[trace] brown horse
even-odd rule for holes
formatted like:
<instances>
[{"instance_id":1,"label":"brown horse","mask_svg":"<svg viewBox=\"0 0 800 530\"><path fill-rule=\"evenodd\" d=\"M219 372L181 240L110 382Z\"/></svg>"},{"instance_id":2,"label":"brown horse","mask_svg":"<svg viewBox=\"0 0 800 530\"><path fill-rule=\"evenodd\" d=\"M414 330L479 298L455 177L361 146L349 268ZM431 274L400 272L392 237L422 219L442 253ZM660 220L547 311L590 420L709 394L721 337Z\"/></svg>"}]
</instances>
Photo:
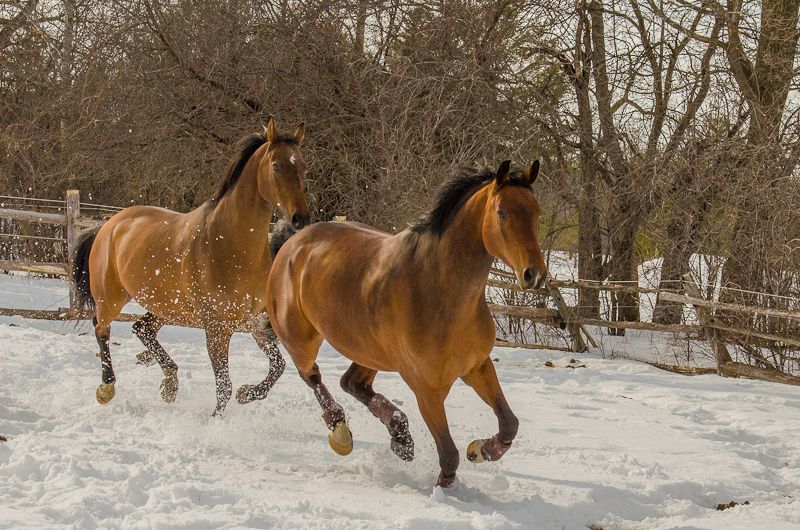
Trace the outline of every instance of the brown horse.
<instances>
[{"instance_id":1,"label":"brown horse","mask_svg":"<svg viewBox=\"0 0 800 530\"><path fill-rule=\"evenodd\" d=\"M495 325L485 300L486 277L495 256L511 266L524 289L541 285L547 272L538 238L539 206L530 186L538 175L539 161L522 171L510 173L510 161L503 162L496 174L488 170L463 170L439 190L433 210L417 224L394 236L357 223L317 223L290 237L293 231L287 227L272 239L274 261L268 282L268 313L277 335L291 356L303 380L312 388L323 410L323 418L329 429L329 444L339 455L352 451L352 438L342 410L325 387L315 360L323 338L353 362L340 381L343 389L364 404L389 429L392 450L403 460L413 460L414 447L406 415L371 387L378 371L397 371L415 394L419 409L437 444L441 471L436 484L449 487L455 478L459 457L447 424L444 401L457 377L463 379L492 408L499 421L499 433L489 439L472 441L466 452L472 462L501 459L517 433L518 421L507 404L489 356L495 341Z\"/></svg>"},{"instance_id":2,"label":"brown horse","mask_svg":"<svg viewBox=\"0 0 800 530\"><path fill-rule=\"evenodd\" d=\"M102 366L102 382L95 395L100 404L108 403L115 395L115 379L109 348L110 326L128 300L134 299L148 311L132 329L148 349L140 357L155 357L162 370L161 397L168 402L174 401L178 389L177 366L156 339L157 332L166 322L205 328L207 347L215 375L217 404L215 414L222 412L231 396L231 383L228 371L228 349L232 332L244 328L250 330L270 362L268 374L259 385L243 385L236 394L241 403L263 398L283 371L285 364L266 318L266 282L271 263L268 241L270 223L275 205L297 230L308 224L309 212L303 189L305 166L300 150L305 128L301 123L294 134L279 134L271 117L263 134L254 134L243 139L214 197L196 209L184 214L161 208L142 206L129 207L116 214L97 230L85 234L77 245L72 274L80 310L87 305L94 308L94 322Z\"/></svg>"}]
</instances>

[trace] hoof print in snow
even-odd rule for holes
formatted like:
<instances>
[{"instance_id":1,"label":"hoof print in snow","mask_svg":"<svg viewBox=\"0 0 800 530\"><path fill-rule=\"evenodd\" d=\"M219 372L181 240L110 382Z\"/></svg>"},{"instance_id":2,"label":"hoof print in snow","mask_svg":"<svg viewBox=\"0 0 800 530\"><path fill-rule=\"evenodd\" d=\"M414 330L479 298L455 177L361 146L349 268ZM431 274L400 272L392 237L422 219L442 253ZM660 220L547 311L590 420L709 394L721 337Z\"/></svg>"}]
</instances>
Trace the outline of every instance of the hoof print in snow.
<instances>
[{"instance_id":1,"label":"hoof print in snow","mask_svg":"<svg viewBox=\"0 0 800 530\"><path fill-rule=\"evenodd\" d=\"M717 505L716 510L721 511L740 505L749 505L750 503L749 501L745 501L742 503L738 503L735 501L731 501L728 503L722 503Z\"/></svg>"},{"instance_id":2,"label":"hoof print in snow","mask_svg":"<svg viewBox=\"0 0 800 530\"><path fill-rule=\"evenodd\" d=\"M554 363L551 361L546 361L544 364L545 367L550 367L550 368L554 367Z\"/></svg>"},{"instance_id":3,"label":"hoof print in snow","mask_svg":"<svg viewBox=\"0 0 800 530\"><path fill-rule=\"evenodd\" d=\"M7 437L6 437L2 435L0 435L0 442L6 442L8 441Z\"/></svg>"},{"instance_id":4,"label":"hoof print in snow","mask_svg":"<svg viewBox=\"0 0 800 530\"><path fill-rule=\"evenodd\" d=\"M572 369L586 367L586 365L575 359L571 359L566 367L566 368L570 368Z\"/></svg>"}]
</instances>

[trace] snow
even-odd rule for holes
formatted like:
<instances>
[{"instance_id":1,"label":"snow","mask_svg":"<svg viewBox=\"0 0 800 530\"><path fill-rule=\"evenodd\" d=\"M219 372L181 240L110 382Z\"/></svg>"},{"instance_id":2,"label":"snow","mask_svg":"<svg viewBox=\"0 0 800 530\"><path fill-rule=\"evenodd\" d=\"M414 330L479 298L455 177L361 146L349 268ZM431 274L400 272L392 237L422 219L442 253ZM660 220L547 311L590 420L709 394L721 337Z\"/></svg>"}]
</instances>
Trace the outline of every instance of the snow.
<instances>
[{"instance_id":1,"label":"snow","mask_svg":"<svg viewBox=\"0 0 800 530\"><path fill-rule=\"evenodd\" d=\"M493 354L504 391L521 424L518 437L502 461L472 465L462 455L471 439L493 436L497 429L495 416L466 385L457 383L447 401L451 431L462 453L458 485L447 491L432 486L439 471L434 443L418 412L412 394L395 374L379 374L375 387L407 412L416 445L416 460L406 464L391 453L386 429L360 404L338 388L338 379L349 363L325 344L318 359L324 380L347 413L356 444L350 457L339 457L329 449L319 407L310 389L289 368L266 400L242 406L232 400L221 420L210 416L215 404L213 376L200 330L166 327L158 337L179 365L180 389L174 405L159 400L160 370L135 364L135 354L143 349L126 324L116 322L112 331L112 355L117 375L117 395L107 407L98 405L93 394L100 381L100 364L89 325L2 317L0 321L0 433L9 439L0 445L0 528L465 528L620 529L649 528L735 529L800 527L800 390L790 386L706 376L690 378L664 372L630 360L601 358L599 354L577 357L587 367L568 369L569 354L497 348ZM61 281L0 276L0 306L36 308L63 306L67 288ZM267 362L250 336L236 335L231 344L231 375L235 386L262 380ZM718 512L717 503L751 502Z\"/></svg>"}]
</instances>

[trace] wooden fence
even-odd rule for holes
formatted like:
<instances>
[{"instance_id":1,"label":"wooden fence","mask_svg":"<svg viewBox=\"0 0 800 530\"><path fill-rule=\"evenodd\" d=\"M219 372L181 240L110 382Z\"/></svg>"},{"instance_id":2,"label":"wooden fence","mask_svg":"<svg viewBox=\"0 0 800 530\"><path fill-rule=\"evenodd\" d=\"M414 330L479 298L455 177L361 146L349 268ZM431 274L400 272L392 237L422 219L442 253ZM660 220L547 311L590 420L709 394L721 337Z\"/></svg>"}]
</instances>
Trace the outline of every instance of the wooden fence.
<instances>
[{"instance_id":1,"label":"wooden fence","mask_svg":"<svg viewBox=\"0 0 800 530\"><path fill-rule=\"evenodd\" d=\"M708 341L715 356L718 368L710 370L726 376L745 377L800 384L800 378L782 373L774 368L751 366L733 361L725 343L734 339L738 341L758 339L800 349L800 336L783 335L738 328L717 317L717 311L731 311L751 315L759 315L800 321L800 312L726 303L705 299L689 273L684 277L682 286L678 289L667 290L614 283L605 283L582 280L566 280L549 277L540 291L526 291L517 284L515 275L493 267L487 286L514 292L535 292L548 301L550 307L533 307L503 304L489 304L493 314L522 319L564 330L569 334L570 348L546 344L516 343L498 340L497 345L582 352L599 347L589 328L599 328L644 330L688 336ZM663 301L683 304L693 307L697 316L697 323L666 324L638 321L621 321L582 317L575 308L565 303L561 289L588 288L599 291L657 295ZM99 227L105 220L81 216L80 196L78 190L68 190L64 202L64 215L16 209L0 208L0 217L25 222L66 226L67 257L71 260L79 230ZM70 285L70 308L61 308L53 311L0 308L0 315L20 315L26 318L39 318L53 320L91 319L89 314L77 314L73 309L74 294ZM0 270L25 272L65 277L71 264L0 260ZM686 374L704 373L709 370L653 364L659 367ZM119 320L134 321L139 315L121 314Z\"/></svg>"}]
</instances>

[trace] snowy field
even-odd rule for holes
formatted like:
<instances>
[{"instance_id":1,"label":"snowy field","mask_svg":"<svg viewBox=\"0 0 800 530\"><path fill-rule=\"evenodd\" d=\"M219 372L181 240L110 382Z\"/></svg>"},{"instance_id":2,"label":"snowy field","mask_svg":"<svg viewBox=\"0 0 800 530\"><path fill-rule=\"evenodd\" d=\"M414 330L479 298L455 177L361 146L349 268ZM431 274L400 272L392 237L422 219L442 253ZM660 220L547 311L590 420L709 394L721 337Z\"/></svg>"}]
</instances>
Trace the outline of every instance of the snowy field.
<instances>
[{"instance_id":1,"label":"snowy field","mask_svg":"<svg viewBox=\"0 0 800 530\"><path fill-rule=\"evenodd\" d=\"M214 405L213 378L201 331L166 327L159 336L180 367L180 389L176 403L167 406L158 396L160 370L135 365L135 354L143 349L126 324L114 324L112 354L118 379L116 398L104 408L94 401L101 370L90 326L0 317L0 433L9 439L0 445L0 528L378 528L707 529L761 529L800 528L800 389L768 383L706 376L692 378L666 373L634 361L601 359L598 354L578 357L587 367L567 370L568 354L498 348L493 353L504 390L521 423L519 437L501 462L472 465L462 457L457 486L447 491L432 488L438 469L435 447L408 389L395 374L379 374L375 389L400 403L408 415L416 444L417 460L405 464L391 453L386 429L361 405L338 388L338 379L349 363L325 345L319 359L324 380L346 410L356 443L352 455L339 458L328 447L318 404L291 366L266 400L247 405L231 402L223 419L210 418ZM462 452L473 438L493 435L498 428L493 414L468 387L457 383L447 401L451 431ZM0 306L41 308L65 305L66 286L61 282L0 275ZM236 335L232 342L231 369L234 388L263 379L266 363L250 336ZM751 503L717 512L718 503Z\"/></svg>"}]
</instances>

